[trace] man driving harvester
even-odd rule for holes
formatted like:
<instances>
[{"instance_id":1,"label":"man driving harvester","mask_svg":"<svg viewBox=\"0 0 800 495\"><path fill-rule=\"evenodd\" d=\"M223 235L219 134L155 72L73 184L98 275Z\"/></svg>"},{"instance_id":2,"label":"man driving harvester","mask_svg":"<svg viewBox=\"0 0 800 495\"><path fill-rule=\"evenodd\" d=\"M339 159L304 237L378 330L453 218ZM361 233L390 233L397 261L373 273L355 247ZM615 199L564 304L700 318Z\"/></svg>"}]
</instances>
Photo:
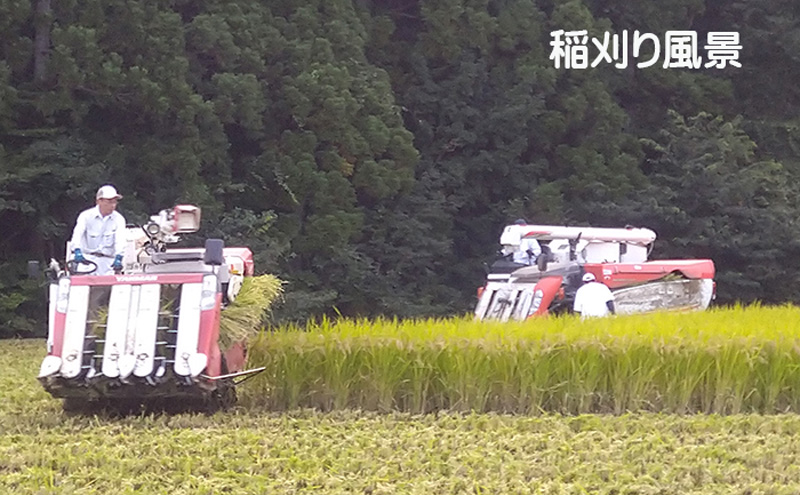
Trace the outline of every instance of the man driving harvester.
<instances>
[{"instance_id":1,"label":"man driving harvester","mask_svg":"<svg viewBox=\"0 0 800 495\"><path fill-rule=\"evenodd\" d=\"M98 275L107 275L122 271L122 262L126 245L126 220L116 209L118 200L122 197L112 185L104 185L96 192L96 206L79 213L71 240L71 247L74 261L80 264L96 265L96 269L92 273Z\"/></svg>"}]
</instances>

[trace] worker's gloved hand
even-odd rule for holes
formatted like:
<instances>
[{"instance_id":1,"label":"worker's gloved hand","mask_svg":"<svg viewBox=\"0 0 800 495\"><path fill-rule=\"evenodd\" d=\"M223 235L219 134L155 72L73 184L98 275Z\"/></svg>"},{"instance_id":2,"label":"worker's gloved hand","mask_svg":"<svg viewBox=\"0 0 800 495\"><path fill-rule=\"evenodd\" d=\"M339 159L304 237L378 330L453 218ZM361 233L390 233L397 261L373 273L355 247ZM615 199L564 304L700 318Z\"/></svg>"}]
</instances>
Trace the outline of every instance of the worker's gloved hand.
<instances>
[{"instance_id":1,"label":"worker's gloved hand","mask_svg":"<svg viewBox=\"0 0 800 495\"><path fill-rule=\"evenodd\" d=\"M122 256L120 255L116 255L112 264L111 267L115 272L117 272L121 271L123 267L122 264Z\"/></svg>"},{"instance_id":2,"label":"worker's gloved hand","mask_svg":"<svg viewBox=\"0 0 800 495\"><path fill-rule=\"evenodd\" d=\"M76 248L74 251L74 261L80 263L86 263L86 260L82 253L80 248Z\"/></svg>"}]
</instances>

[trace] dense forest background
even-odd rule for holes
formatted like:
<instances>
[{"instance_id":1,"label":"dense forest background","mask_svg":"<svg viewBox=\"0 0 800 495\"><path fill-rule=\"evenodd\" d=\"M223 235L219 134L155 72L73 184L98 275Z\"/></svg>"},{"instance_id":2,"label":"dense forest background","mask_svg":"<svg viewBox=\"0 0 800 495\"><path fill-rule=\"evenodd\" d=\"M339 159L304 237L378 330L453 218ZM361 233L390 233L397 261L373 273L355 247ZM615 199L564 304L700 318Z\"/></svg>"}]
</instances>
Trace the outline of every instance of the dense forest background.
<instances>
[{"instance_id":1,"label":"dense forest background","mask_svg":"<svg viewBox=\"0 0 800 495\"><path fill-rule=\"evenodd\" d=\"M27 259L60 258L78 212L91 205L98 185L112 182L125 197L118 207L130 223L141 223L159 210L183 201L203 207L203 237L222 237L228 245L248 245L255 253L258 272L272 272L287 282L285 300L273 317L300 320L320 314L422 316L469 312L503 226L521 216L533 223L648 226L659 234L653 257L709 257L717 263L718 302L800 302L800 230L797 225L800 131L800 3L781 0L665 0L659 3L612 0L65 0L0 0L0 336L43 334L44 287L25 277ZM592 36L638 30L663 38L667 30L696 30L702 48L709 31L739 32L741 68L664 69L660 62L648 68L601 66L584 70L556 69L550 57L551 31L587 29Z\"/></svg>"}]
</instances>

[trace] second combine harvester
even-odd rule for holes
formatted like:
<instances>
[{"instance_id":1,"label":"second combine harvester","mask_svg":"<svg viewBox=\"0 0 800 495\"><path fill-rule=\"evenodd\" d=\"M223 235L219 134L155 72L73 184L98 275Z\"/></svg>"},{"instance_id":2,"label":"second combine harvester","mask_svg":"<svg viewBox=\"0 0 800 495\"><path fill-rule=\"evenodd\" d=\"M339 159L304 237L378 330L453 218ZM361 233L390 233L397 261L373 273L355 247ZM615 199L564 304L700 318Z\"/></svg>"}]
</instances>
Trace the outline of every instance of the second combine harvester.
<instances>
[{"instance_id":1,"label":"second combine harvester","mask_svg":"<svg viewBox=\"0 0 800 495\"><path fill-rule=\"evenodd\" d=\"M505 227L500 239L503 257L491 266L484 286L478 289L478 302L474 313L477 319L520 320L533 316L570 311L583 273L593 273L597 280L607 285L614 292L616 310L618 314L641 313L662 310L699 310L707 308L715 294L715 269L713 261L708 259L647 260L657 235L652 230L645 228L604 228L514 224ZM510 258L519 248L522 239L533 238L539 242L542 252L530 266L511 262Z\"/></svg>"}]
</instances>

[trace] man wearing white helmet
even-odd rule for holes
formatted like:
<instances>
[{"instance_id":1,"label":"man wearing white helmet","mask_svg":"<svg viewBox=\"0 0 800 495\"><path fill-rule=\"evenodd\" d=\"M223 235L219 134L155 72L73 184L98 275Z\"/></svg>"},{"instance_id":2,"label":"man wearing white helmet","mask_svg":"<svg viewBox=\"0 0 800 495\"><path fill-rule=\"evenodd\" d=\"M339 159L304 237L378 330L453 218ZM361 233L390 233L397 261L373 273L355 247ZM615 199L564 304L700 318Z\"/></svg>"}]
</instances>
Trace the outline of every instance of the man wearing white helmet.
<instances>
[{"instance_id":1,"label":"man wearing white helmet","mask_svg":"<svg viewBox=\"0 0 800 495\"><path fill-rule=\"evenodd\" d=\"M598 282L593 274L588 272L583 275L582 279L584 283L576 292L573 308L575 312L580 313L582 318L591 317L601 317L610 314L615 314L614 299L613 293L605 284Z\"/></svg>"},{"instance_id":2,"label":"man wearing white helmet","mask_svg":"<svg viewBox=\"0 0 800 495\"><path fill-rule=\"evenodd\" d=\"M95 263L97 267L93 274L100 275L111 274L122 270L122 262L126 245L126 222L122 214L116 211L117 202L122 197L112 185L104 185L97 190L96 197L96 205L84 211L78 216L71 240L71 247L74 261L81 263L88 261Z\"/></svg>"}]
</instances>

